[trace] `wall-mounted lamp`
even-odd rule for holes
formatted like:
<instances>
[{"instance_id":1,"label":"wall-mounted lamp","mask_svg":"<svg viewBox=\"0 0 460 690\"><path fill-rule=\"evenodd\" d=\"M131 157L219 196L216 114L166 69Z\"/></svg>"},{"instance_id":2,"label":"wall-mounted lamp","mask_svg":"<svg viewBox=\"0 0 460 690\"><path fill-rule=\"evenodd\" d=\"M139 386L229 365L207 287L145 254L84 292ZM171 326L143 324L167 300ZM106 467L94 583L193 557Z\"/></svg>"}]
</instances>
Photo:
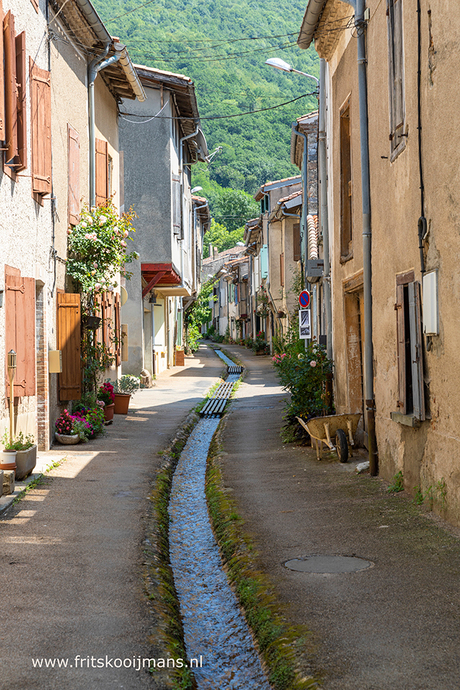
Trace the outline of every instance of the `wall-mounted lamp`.
<instances>
[{"instance_id":1,"label":"wall-mounted lamp","mask_svg":"<svg viewBox=\"0 0 460 690\"><path fill-rule=\"evenodd\" d=\"M14 379L16 371L17 365L17 353L13 350L9 350L7 357L7 364L9 380L10 390L10 443L14 442L13 441L13 432L14 410Z\"/></svg>"}]
</instances>

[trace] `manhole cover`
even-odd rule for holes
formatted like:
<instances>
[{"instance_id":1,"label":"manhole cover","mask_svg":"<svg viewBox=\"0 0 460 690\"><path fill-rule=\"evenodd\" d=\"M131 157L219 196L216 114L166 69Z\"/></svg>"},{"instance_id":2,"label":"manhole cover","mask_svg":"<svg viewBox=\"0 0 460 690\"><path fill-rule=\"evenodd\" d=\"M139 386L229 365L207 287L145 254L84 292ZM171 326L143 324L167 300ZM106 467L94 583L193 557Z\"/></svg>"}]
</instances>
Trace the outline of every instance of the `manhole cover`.
<instances>
[{"instance_id":1,"label":"manhole cover","mask_svg":"<svg viewBox=\"0 0 460 690\"><path fill-rule=\"evenodd\" d=\"M355 572L366 569L372 566L372 562L356 557L323 555L316 555L305 558L288 560L285 564L285 567L291 570L302 572L317 573L348 573Z\"/></svg>"}]
</instances>

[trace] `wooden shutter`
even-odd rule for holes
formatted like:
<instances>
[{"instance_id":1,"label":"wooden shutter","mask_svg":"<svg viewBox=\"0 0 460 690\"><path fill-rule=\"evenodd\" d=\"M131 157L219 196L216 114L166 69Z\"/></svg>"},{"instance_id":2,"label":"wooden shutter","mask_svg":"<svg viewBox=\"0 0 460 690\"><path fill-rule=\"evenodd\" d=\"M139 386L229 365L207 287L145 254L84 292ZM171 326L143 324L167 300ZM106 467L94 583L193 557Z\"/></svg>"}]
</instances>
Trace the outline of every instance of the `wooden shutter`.
<instances>
[{"instance_id":1,"label":"wooden shutter","mask_svg":"<svg viewBox=\"0 0 460 690\"><path fill-rule=\"evenodd\" d=\"M51 193L52 160L51 155L51 98L50 75L48 71L38 68L30 57L29 72L30 76L31 106L32 165L32 189L33 193L44 195Z\"/></svg>"},{"instance_id":2,"label":"wooden shutter","mask_svg":"<svg viewBox=\"0 0 460 690\"><path fill-rule=\"evenodd\" d=\"M340 177L341 199L340 217L341 219L341 256L346 257L351 253L352 229L352 188L351 147L350 106L346 106L340 114Z\"/></svg>"},{"instance_id":3,"label":"wooden shutter","mask_svg":"<svg viewBox=\"0 0 460 690\"><path fill-rule=\"evenodd\" d=\"M80 178L79 174L80 148L78 132L68 124L68 221L69 225L77 225L80 211Z\"/></svg>"},{"instance_id":4,"label":"wooden shutter","mask_svg":"<svg viewBox=\"0 0 460 690\"><path fill-rule=\"evenodd\" d=\"M285 279L285 270L284 257L284 253L283 253L281 254L280 255L280 284L283 288L284 287Z\"/></svg>"},{"instance_id":5,"label":"wooden shutter","mask_svg":"<svg viewBox=\"0 0 460 690\"><path fill-rule=\"evenodd\" d=\"M27 168L27 127L26 108L27 104L26 97L26 34L23 32L15 37L16 63L17 95L17 128L18 156L15 168L16 172Z\"/></svg>"},{"instance_id":6,"label":"wooden shutter","mask_svg":"<svg viewBox=\"0 0 460 690\"><path fill-rule=\"evenodd\" d=\"M105 205L108 197L108 145L107 141L101 140L96 138L96 205L98 206Z\"/></svg>"},{"instance_id":7,"label":"wooden shutter","mask_svg":"<svg viewBox=\"0 0 460 690\"><path fill-rule=\"evenodd\" d=\"M300 227L300 223L295 223L293 226L293 260L298 262L301 258L301 244Z\"/></svg>"},{"instance_id":8,"label":"wooden shutter","mask_svg":"<svg viewBox=\"0 0 460 690\"><path fill-rule=\"evenodd\" d=\"M425 420L424 388L423 373L423 361L422 338L420 286L420 282L410 282L408 286L409 312L410 344L412 380L413 414L419 420Z\"/></svg>"},{"instance_id":9,"label":"wooden shutter","mask_svg":"<svg viewBox=\"0 0 460 690\"><path fill-rule=\"evenodd\" d=\"M94 314L102 319L101 320L99 327L96 331L95 338L97 344L100 345L103 343L103 297L101 293L97 293L94 298Z\"/></svg>"},{"instance_id":10,"label":"wooden shutter","mask_svg":"<svg viewBox=\"0 0 460 690\"><path fill-rule=\"evenodd\" d=\"M22 278L19 270L5 266L5 316L6 320L5 327L5 360L8 352L12 349L17 353L17 366L14 384L14 397L31 396L35 395L36 389L35 358L36 349L35 336L35 280L31 278ZM8 396L9 394L9 382L6 360L6 373Z\"/></svg>"},{"instance_id":11,"label":"wooden shutter","mask_svg":"<svg viewBox=\"0 0 460 690\"><path fill-rule=\"evenodd\" d=\"M5 116L5 94L4 90L5 80L5 76L4 61L3 58L0 62L0 140L4 141L6 137ZM4 57L4 51L3 28L0 32L0 56ZM4 20L3 19L3 15L2 0L0 0L0 19Z\"/></svg>"},{"instance_id":12,"label":"wooden shutter","mask_svg":"<svg viewBox=\"0 0 460 690\"><path fill-rule=\"evenodd\" d=\"M117 367L121 364L121 307L120 294L116 292L115 297L115 307L114 311L115 321L114 325L115 327L115 356L116 358L115 363Z\"/></svg>"},{"instance_id":13,"label":"wooden shutter","mask_svg":"<svg viewBox=\"0 0 460 690\"><path fill-rule=\"evenodd\" d=\"M6 143L5 164L9 165L13 165L18 152L17 129L17 97L16 74L16 54L15 39L14 18L10 10L3 19L4 49L5 94L5 115L6 135L5 139Z\"/></svg>"},{"instance_id":14,"label":"wooden shutter","mask_svg":"<svg viewBox=\"0 0 460 690\"><path fill-rule=\"evenodd\" d=\"M398 374L398 404L399 411L403 414L407 414L406 383L406 348L405 343L406 339L405 326L404 301L404 285L396 285L396 302L395 306L397 325L397 352Z\"/></svg>"},{"instance_id":15,"label":"wooden shutter","mask_svg":"<svg viewBox=\"0 0 460 690\"><path fill-rule=\"evenodd\" d=\"M57 336L58 348L62 353L62 371L59 375L59 397L60 401L77 400L81 398L81 314L80 295L69 293L57 293Z\"/></svg>"}]
</instances>

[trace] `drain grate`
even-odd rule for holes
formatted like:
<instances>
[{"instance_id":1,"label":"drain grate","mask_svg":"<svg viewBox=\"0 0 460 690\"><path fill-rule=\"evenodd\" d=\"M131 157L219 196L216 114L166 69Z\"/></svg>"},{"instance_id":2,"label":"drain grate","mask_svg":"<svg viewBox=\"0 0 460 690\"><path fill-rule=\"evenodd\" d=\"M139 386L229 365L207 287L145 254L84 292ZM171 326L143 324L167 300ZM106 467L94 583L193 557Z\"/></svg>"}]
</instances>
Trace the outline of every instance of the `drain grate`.
<instances>
[{"instance_id":1,"label":"drain grate","mask_svg":"<svg viewBox=\"0 0 460 690\"><path fill-rule=\"evenodd\" d=\"M308 557L290 560L284 563L285 567L291 570L301 572L327 574L335 574L356 572L370 568L373 564L372 562L358 557L325 555L314 555Z\"/></svg>"}]
</instances>

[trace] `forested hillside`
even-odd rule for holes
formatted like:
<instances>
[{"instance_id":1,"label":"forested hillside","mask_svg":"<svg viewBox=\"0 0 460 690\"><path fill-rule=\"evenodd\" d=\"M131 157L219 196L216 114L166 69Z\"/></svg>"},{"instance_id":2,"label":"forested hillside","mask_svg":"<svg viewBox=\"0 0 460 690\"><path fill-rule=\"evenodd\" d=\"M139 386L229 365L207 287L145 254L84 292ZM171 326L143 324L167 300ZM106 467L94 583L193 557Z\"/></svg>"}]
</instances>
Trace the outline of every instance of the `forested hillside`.
<instances>
[{"instance_id":1,"label":"forested hillside","mask_svg":"<svg viewBox=\"0 0 460 690\"><path fill-rule=\"evenodd\" d=\"M298 170L291 165L289 155L291 124L298 116L317 108L316 98L312 95L280 108L273 107L315 90L314 81L298 75L284 73L264 65L268 57L279 56L299 69L317 75L319 70L316 52L297 49L296 41L307 0L175 0L154 0L145 4L140 0L95 0L94 4L112 35L117 35L128 47L133 62L184 74L194 79L202 124L210 152L218 146L224 147L209 166L209 178L220 186L254 193L258 186L266 181L298 174ZM206 174L197 170L194 183L207 187ZM264 108L275 108L262 112L253 112Z\"/></svg>"}]
</instances>

